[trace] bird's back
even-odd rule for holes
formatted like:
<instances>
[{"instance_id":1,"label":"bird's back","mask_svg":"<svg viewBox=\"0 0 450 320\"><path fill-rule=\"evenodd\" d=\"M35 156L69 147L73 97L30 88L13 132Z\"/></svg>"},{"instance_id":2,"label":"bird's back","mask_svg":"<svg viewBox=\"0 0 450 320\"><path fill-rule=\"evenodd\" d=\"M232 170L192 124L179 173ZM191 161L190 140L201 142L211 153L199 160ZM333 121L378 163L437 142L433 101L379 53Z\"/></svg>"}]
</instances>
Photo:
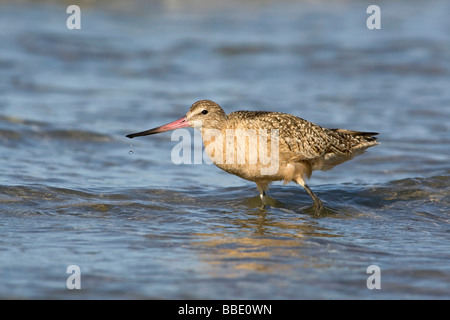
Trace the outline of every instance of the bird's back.
<instances>
[{"instance_id":1,"label":"bird's back","mask_svg":"<svg viewBox=\"0 0 450 320\"><path fill-rule=\"evenodd\" d=\"M279 151L292 162L309 161L313 170L328 170L337 165L351 159L357 155L363 153L365 149L378 144L374 136L378 134L374 132L366 132L354 131L343 129L330 129L324 128L301 118L289 114L278 112L254 111L239 111L228 114L227 118L228 127L231 129L239 128L244 129L263 129L269 132L274 129L278 129L280 147Z\"/></svg>"}]
</instances>

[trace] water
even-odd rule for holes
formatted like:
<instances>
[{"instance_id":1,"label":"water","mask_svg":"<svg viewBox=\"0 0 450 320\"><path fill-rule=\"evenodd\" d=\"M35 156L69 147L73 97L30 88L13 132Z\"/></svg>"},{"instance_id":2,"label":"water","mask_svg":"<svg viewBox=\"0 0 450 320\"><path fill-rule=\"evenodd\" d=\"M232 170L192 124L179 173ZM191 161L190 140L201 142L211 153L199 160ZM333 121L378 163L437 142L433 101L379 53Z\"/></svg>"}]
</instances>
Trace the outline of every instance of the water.
<instances>
[{"instance_id":1,"label":"water","mask_svg":"<svg viewBox=\"0 0 450 320\"><path fill-rule=\"evenodd\" d=\"M422 2L393 1L381 4L383 29L370 31L366 27L368 1L343 1L330 3L252 1L217 3L197 1L169 2L100 2L96 5L82 5L81 30L67 30L65 6L34 1L29 3L2 2L0 10L0 218L0 298L113 299L117 298L198 299L450 299L449 203L450 199L449 135L450 99L450 38L449 3L445 1ZM171 133L133 139L133 144L123 136L180 118L194 101L207 98L219 102L228 113L239 109L284 111L324 126L380 132L380 145L369 149L367 153L328 172L314 172L310 185L327 207L320 218L313 213L309 196L298 185L275 183L270 190L270 206L262 210L254 184L229 175L209 164L172 164L171 149L180 142L171 140ZM81 267L81 290L69 290L66 285L69 265ZM368 266L377 264L381 272L381 289L367 289Z\"/></svg>"}]
</instances>

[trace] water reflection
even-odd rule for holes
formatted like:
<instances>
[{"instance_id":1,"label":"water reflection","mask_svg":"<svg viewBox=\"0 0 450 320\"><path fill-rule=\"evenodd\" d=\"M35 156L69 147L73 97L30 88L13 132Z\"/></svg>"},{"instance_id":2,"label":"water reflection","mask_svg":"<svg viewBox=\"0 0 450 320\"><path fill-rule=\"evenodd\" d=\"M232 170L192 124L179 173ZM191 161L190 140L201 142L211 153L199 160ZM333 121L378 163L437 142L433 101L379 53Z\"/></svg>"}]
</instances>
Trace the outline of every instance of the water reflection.
<instances>
[{"instance_id":1,"label":"water reflection","mask_svg":"<svg viewBox=\"0 0 450 320\"><path fill-rule=\"evenodd\" d=\"M273 273L283 271L287 271L293 268L313 266L317 268L328 267L328 263L318 262L310 253L311 246L317 246L317 238L326 238L341 237L335 231L322 227L309 215L300 215L283 208L271 207L263 210L249 207L246 214L238 213L233 217L225 216L225 223L221 222L215 225L211 233L195 233L197 240L191 244L198 249L200 259L208 265L207 272L224 277L236 277L241 276L243 272Z\"/></svg>"}]
</instances>

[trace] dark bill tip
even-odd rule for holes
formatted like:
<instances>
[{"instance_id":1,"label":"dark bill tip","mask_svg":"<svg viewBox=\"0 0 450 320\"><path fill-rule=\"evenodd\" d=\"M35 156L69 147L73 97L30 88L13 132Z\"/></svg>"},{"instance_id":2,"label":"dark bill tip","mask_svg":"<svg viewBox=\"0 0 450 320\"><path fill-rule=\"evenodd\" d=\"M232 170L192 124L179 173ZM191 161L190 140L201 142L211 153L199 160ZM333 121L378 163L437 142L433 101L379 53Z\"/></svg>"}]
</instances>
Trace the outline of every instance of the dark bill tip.
<instances>
[{"instance_id":1,"label":"dark bill tip","mask_svg":"<svg viewBox=\"0 0 450 320\"><path fill-rule=\"evenodd\" d=\"M172 130L189 126L189 124L185 116L175 121L164 125L159 127L144 131L130 134L126 135L126 137L131 139L138 136L144 136L158 133Z\"/></svg>"}]
</instances>

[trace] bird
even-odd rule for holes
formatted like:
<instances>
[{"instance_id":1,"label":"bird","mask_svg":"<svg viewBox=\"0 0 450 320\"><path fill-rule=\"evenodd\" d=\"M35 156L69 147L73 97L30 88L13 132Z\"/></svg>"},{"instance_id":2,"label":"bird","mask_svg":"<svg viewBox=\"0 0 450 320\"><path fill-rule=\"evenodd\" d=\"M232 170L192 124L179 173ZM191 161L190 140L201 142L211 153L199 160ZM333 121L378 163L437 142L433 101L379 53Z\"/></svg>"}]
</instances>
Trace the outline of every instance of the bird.
<instances>
[{"instance_id":1,"label":"bird","mask_svg":"<svg viewBox=\"0 0 450 320\"><path fill-rule=\"evenodd\" d=\"M192 104L185 116L173 122L151 129L126 135L130 139L141 136L150 135L186 127L192 127L201 131L202 138L206 153L215 165L226 172L255 183L264 208L267 202L266 196L271 182L282 181L286 184L292 181L304 188L313 201L313 208L317 210L323 210L323 203L310 188L306 182L315 170L328 170L361 154L368 148L379 144L376 137L377 132L366 132L343 129L330 129L322 127L299 117L287 113L267 111L237 111L227 114L218 103L210 100L200 100Z\"/></svg>"}]
</instances>

